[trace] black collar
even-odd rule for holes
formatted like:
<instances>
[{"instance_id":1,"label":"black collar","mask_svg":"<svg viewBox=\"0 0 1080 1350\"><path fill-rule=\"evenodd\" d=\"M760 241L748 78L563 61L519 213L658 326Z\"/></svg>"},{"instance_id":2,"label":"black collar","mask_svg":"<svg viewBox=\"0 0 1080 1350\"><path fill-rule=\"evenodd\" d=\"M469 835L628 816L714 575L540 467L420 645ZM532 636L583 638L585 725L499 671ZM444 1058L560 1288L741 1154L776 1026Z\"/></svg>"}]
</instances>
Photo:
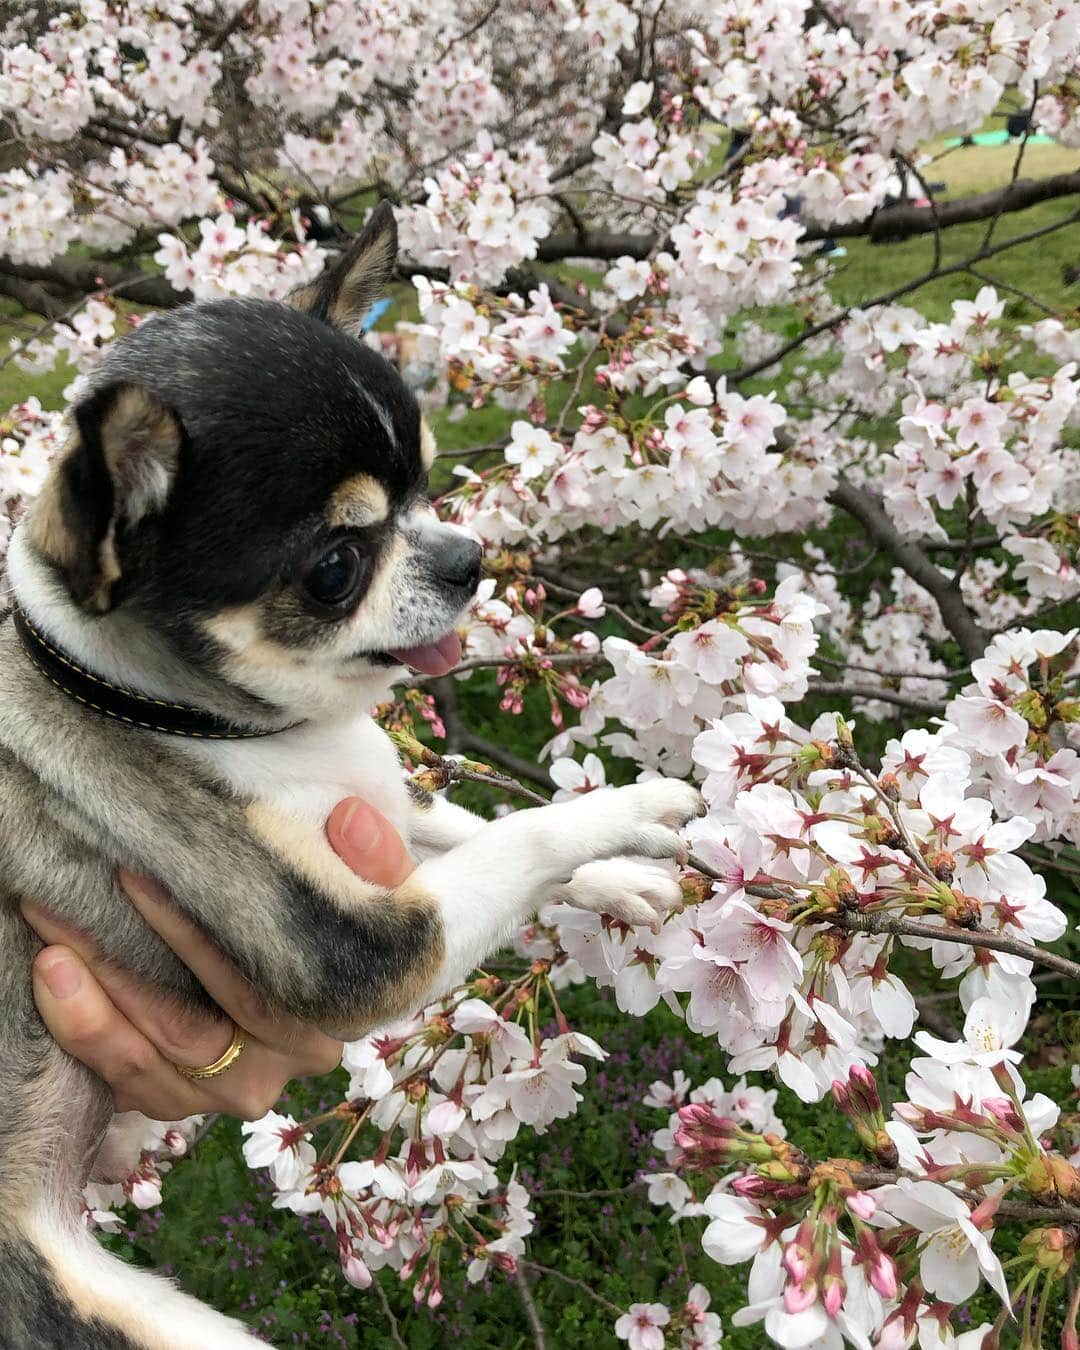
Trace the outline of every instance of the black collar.
<instances>
[{"instance_id":1,"label":"black collar","mask_svg":"<svg viewBox=\"0 0 1080 1350\"><path fill-rule=\"evenodd\" d=\"M83 668L71 657L50 643L32 624L19 605L13 607L13 619L15 630L30 660L50 682L81 704L95 712L134 727L190 738L211 739L238 739L263 737L290 728L266 729L232 722L211 712L191 706L163 701L111 683Z\"/></svg>"}]
</instances>

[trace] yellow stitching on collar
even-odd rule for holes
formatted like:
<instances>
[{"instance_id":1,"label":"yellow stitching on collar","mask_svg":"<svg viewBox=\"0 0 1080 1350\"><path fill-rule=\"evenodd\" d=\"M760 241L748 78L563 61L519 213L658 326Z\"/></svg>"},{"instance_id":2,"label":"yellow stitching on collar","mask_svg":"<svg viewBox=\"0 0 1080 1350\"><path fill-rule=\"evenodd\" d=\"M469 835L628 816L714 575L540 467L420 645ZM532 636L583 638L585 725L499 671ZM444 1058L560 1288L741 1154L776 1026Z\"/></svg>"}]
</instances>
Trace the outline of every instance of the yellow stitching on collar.
<instances>
[{"instance_id":1,"label":"yellow stitching on collar","mask_svg":"<svg viewBox=\"0 0 1080 1350\"><path fill-rule=\"evenodd\" d=\"M66 688L27 651L27 655L33 665L49 682L66 695L83 705L101 714L132 726L156 731L165 734L198 739L238 739L244 737L244 733L217 733L186 731L163 727L150 723L130 718L94 703ZM185 708L185 705L163 704L164 706L191 711L198 711ZM67 662L74 669L86 674L75 663ZM108 689L116 688L103 681L96 681ZM46 647L49 645L32 629Z\"/></svg>"},{"instance_id":2,"label":"yellow stitching on collar","mask_svg":"<svg viewBox=\"0 0 1080 1350\"><path fill-rule=\"evenodd\" d=\"M108 682L82 667L52 646L34 626L25 611L20 609L23 620L36 639L58 660L91 682L117 693L123 694L159 706L197 714L200 710L191 706L160 700ZM145 726L150 724L138 723Z\"/></svg>"}]
</instances>

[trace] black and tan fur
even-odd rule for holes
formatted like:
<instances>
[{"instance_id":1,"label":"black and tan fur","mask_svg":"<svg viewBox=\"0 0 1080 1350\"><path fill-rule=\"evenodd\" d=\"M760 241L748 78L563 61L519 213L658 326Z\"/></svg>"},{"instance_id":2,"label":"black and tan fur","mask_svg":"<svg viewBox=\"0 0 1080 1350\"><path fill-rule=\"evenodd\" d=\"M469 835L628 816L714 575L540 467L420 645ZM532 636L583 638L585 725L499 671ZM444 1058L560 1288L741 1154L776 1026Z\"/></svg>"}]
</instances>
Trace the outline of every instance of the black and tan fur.
<instances>
[{"instance_id":1,"label":"black and tan fur","mask_svg":"<svg viewBox=\"0 0 1080 1350\"><path fill-rule=\"evenodd\" d=\"M424 647L449 630L478 583L479 547L433 519L425 496L433 446L412 397L391 368L353 336L354 321L386 281L396 252L392 216L383 206L345 258L289 306L253 301L193 305L151 319L111 350L72 412L70 442L12 545L9 569L17 600L43 633L104 679L275 733L257 741L187 740L102 717L57 688L30 662L7 617L0 634L0 1350L222 1347L249 1343L246 1332L158 1280L108 1259L79 1225L78 1198L112 1112L108 1088L51 1042L34 1008L28 972L39 943L18 914L19 898L31 900L88 934L107 958L174 996L178 1008L207 1001L201 987L126 901L115 880L118 867L156 876L269 1004L341 1035L360 1035L452 985L557 888L572 902L641 920L673 893L647 869L602 862L622 854L668 857L680 850L676 831L697 804L686 784L646 783L487 823L443 802L418 801L406 791L391 747L366 716L399 664L392 651ZM351 792L368 797L406 836L422 866L394 892L358 880L330 849L321 825L331 804ZM346 603L324 604L311 579L344 549L358 584Z\"/></svg>"}]
</instances>

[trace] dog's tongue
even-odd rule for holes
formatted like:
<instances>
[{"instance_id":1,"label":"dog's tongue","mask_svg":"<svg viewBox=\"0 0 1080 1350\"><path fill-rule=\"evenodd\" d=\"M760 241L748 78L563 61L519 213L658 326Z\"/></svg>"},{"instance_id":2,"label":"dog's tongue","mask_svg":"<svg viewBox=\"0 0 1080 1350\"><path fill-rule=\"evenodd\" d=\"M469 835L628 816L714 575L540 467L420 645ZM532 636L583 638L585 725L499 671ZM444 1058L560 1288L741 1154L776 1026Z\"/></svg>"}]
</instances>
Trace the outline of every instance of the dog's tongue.
<instances>
[{"instance_id":1,"label":"dog's tongue","mask_svg":"<svg viewBox=\"0 0 1080 1350\"><path fill-rule=\"evenodd\" d=\"M450 633L435 642L411 648L392 650L389 654L402 663L423 674L434 676L441 676L446 674L460 662L462 649L461 641L456 633Z\"/></svg>"}]
</instances>

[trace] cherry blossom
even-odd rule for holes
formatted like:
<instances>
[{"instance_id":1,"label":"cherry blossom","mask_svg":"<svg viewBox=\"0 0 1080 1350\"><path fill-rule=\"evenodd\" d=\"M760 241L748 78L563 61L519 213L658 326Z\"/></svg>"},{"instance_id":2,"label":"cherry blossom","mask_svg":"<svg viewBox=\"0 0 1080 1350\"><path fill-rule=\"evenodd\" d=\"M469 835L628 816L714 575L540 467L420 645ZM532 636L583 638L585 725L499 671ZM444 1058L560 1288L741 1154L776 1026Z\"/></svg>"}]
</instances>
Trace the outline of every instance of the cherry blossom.
<instances>
[{"instance_id":1,"label":"cherry blossom","mask_svg":"<svg viewBox=\"0 0 1080 1350\"><path fill-rule=\"evenodd\" d=\"M626 1016L648 1017L660 1002L718 1057L717 1076L694 1086L682 1070L641 1090L660 1122L637 1202L659 1207L716 1262L749 1265L745 1305L724 1321L788 1345L981 1345L983 1328L963 1330L952 1305L986 1285L1008 1300L994 1229L1018 1223L1007 1277L1030 1344L1041 1304L1060 1298L1076 1242L1052 1219L1025 1228L1015 1207L1077 1204L1075 1139L1061 1151L1057 1104L1023 1082L1038 968L1068 928L1059 883L1080 836L1079 474L1080 343L1058 296L1017 329L1006 265L1014 203L988 192L986 276L956 271L956 298L926 316L920 284L891 293L883 245L881 294L846 295L826 238L886 241L898 218L938 226L931 141L978 134L988 117L1019 107L1060 147L1080 145L1080 2L792 0L568 0L465 14L453 3L93 3L13 11L0 60L0 110L22 155L0 174L0 256L19 294L37 299L8 352L21 375L70 371L70 400L109 344L160 306L226 297L282 298L322 274L379 194L393 199L402 253L391 315L363 339L397 363L433 425L466 433L430 475L438 512L484 541L489 572L460 627L465 659L452 687L398 686L380 711L421 787L453 793L457 774L506 769L462 721L490 691L495 724L544 725L525 787L563 800L655 773L694 779L709 809L685 831L685 864L606 859L513 938L513 959L342 1051L348 1090L325 1119L270 1114L245 1126L244 1158L270 1175L278 1205L328 1225L346 1281L362 1291L388 1266L432 1309L444 1299L439 1252L452 1246L470 1282L514 1273L533 1225L530 1197L505 1155L514 1138L575 1114L602 1047L567 1019L560 992L589 980ZM0 416L0 553L68 434L63 413L28 396ZM115 1126L116 1182L86 1188L86 1219L115 1229L124 1203L152 1206L193 1125ZM704 1285L611 1318L630 1346L713 1347L723 1334ZM787 1134L771 1089L758 1073L851 1123L852 1158L815 1159ZM872 1070L905 1056L904 1092L887 1119ZM915 1029L926 989L958 1038ZM1026 139L1013 152L1014 195L1027 179Z\"/></svg>"}]
</instances>

